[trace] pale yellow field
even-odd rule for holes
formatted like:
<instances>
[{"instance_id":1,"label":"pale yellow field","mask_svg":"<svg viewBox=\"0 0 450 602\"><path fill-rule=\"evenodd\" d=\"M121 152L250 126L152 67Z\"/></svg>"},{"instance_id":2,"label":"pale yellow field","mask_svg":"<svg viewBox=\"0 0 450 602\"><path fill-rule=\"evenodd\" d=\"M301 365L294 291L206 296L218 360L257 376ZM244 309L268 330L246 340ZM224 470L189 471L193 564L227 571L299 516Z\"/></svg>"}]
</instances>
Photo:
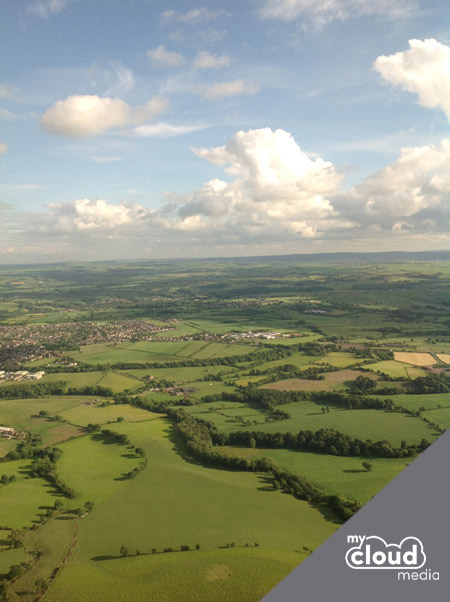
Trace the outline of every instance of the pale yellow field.
<instances>
[{"instance_id":1,"label":"pale yellow field","mask_svg":"<svg viewBox=\"0 0 450 602\"><path fill-rule=\"evenodd\" d=\"M400 352L394 352L394 359L401 362L410 364L418 366L429 366L435 364L436 362L430 353L425 353Z\"/></svg>"},{"instance_id":2,"label":"pale yellow field","mask_svg":"<svg viewBox=\"0 0 450 602\"><path fill-rule=\"evenodd\" d=\"M450 364L450 354L446 353L442 353L444 354L436 354L439 360L447 364Z\"/></svg>"}]
</instances>

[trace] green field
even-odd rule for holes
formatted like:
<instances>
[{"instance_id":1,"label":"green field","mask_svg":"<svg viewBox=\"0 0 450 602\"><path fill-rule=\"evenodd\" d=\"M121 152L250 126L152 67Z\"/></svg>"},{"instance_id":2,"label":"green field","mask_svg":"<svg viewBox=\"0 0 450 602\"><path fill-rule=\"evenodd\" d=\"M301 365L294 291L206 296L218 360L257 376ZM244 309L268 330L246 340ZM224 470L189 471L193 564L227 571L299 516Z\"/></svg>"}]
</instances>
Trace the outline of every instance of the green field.
<instances>
[{"instance_id":1,"label":"green field","mask_svg":"<svg viewBox=\"0 0 450 602\"><path fill-rule=\"evenodd\" d=\"M421 368L393 360L387 360L365 365L364 367L375 372L382 372L394 378L401 377L399 378L412 379L426 375L426 372Z\"/></svg>"},{"instance_id":2,"label":"green field","mask_svg":"<svg viewBox=\"0 0 450 602\"><path fill-rule=\"evenodd\" d=\"M343 457L284 449L257 449L226 447L218 447L218 451L226 455L255 459L264 457L273 459L283 470L306 477L321 489L331 494L343 494L349 498L366 502L374 496L411 462L411 459L362 458L354 457ZM369 461L373 467L371 472L365 471L361 463L365 461Z\"/></svg>"},{"instance_id":3,"label":"green field","mask_svg":"<svg viewBox=\"0 0 450 602\"><path fill-rule=\"evenodd\" d=\"M70 601L72 592L76 591L76 600L107 600L111 602L119 602L124 600L124 592L133 592L133 602L148 602L153 599L162 602L197 602L204 601L227 602L237 599L241 602L253 602L260 599L305 558L303 550L296 552L281 552L252 547L248 548L237 548L144 556L101 561L83 565L72 563L67 566L55 584L46 595L46 600L53 602Z\"/></svg>"},{"instance_id":4,"label":"green field","mask_svg":"<svg viewBox=\"0 0 450 602\"><path fill-rule=\"evenodd\" d=\"M60 414L64 419L73 424L82 426L86 426L90 423L104 425L112 422L116 422L119 417L132 422L149 420L158 416L147 411L128 405L112 404L104 407L97 405L81 405L64 411Z\"/></svg>"},{"instance_id":5,"label":"green field","mask_svg":"<svg viewBox=\"0 0 450 602\"><path fill-rule=\"evenodd\" d=\"M423 414L426 418L439 426L440 428L447 429L450 427L450 407L438 409L423 412Z\"/></svg>"},{"instance_id":6,"label":"green field","mask_svg":"<svg viewBox=\"0 0 450 602\"><path fill-rule=\"evenodd\" d=\"M395 405L401 406L409 410L416 411L423 407L428 410L438 408L438 406L445 407L450 405L450 398L448 394L444 393L442 394L428 394L416 395L410 394L390 395L389 398L393 401ZM380 399L384 399L384 397L380 397Z\"/></svg>"},{"instance_id":7,"label":"green field","mask_svg":"<svg viewBox=\"0 0 450 602\"><path fill-rule=\"evenodd\" d=\"M224 402L218 402L186 409L195 415L211 421L221 430L228 432L235 430L254 430L273 433L296 433L302 430L310 430L314 431L324 428L333 428L352 437L367 440L378 441L386 439L395 447L399 447L403 439L409 444L418 444L423 437L429 441L433 441L438 433L419 419L404 414L379 410L351 410L331 406L331 412L323 414L321 410L321 405L308 401L302 401L295 403L277 406L277 408L288 413L290 418L266 423L264 413L254 409L249 409L238 403L236 410L232 409L232 404L226 403L226 409L220 409ZM241 415L246 419L259 421L257 425L246 426L235 420L235 415ZM210 406L217 410L213 412L207 411Z\"/></svg>"},{"instance_id":8,"label":"green field","mask_svg":"<svg viewBox=\"0 0 450 602\"><path fill-rule=\"evenodd\" d=\"M168 592L179 591L180 601L190 601L194 590L213 587L217 600L229 600L230 590L220 577L215 588L204 576L205 568L226 562L225 550L217 549L232 541L237 547L230 552L238 557L231 565L234 578L228 583L231 588L239 587L245 599L254 600L255 573L245 579L238 567L241 562L253 563L258 558L268 575L260 584L258 591L267 591L268 584L277 582L304 557L295 550L302 550L303 545L314 548L336 528L306 503L274 491L265 491L264 480L256 474L240 473L209 469L187 462L175 453L169 438L168 423L160 419L145 423L121 423L114 429L127 433L134 444L144 446L147 452L148 466L137 478L109 495L99 508L80 521L78 540L73 556L57 585L50 593L50 600L70 599L68 592L80 575L88 575L97 588L109 583L102 595L115 601L114 580L104 581L105 569L109 575L108 564L91 559L104 556L117 556L122 544L148 553L154 546L159 552L165 547L179 548L181 544L202 546L200 554L164 554L125 561L122 565L133 577L146 583L141 592L136 593L136 600L160 599L160 584L171 581ZM67 471L74 475L75 463L81 449L82 459L87 459L84 439L64 444ZM78 487L84 497L91 499L105 492L103 478L84 479L81 468ZM253 547L255 540L261 548L241 549L247 542ZM120 561L108 561L114 573ZM158 579L150 579L156 566ZM283 527L287 519L290 525L288 531ZM74 454L67 453L68 446L72 446ZM198 575L198 582L187 576ZM174 562L178 570L173 574Z\"/></svg>"},{"instance_id":9,"label":"green field","mask_svg":"<svg viewBox=\"0 0 450 602\"><path fill-rule=\"evenodd\" d=\"M0 413L2 426L7 426L12 425L19 431L31 430L35 432L39 432L53 428L55 424L45 419L36 417L41 410L47 411L51 416L60 414L64 411L82 404L91 401L92 396L51 396L42 398L32 399L0 400Z\"/></svg>"}]
</instances>

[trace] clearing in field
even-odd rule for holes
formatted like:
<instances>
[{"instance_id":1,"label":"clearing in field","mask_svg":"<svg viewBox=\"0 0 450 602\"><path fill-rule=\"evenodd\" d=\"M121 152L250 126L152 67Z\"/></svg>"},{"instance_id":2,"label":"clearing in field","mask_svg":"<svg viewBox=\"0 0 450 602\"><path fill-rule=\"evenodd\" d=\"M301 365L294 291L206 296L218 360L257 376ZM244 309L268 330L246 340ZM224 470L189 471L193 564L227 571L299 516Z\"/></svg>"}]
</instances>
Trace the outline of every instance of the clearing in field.
<instances>
[{"instance_id":1,"label":"clearing in field","mask_svg":"<svg viewBox=\"0 0 450 602\"><path fill-rule=\"evenodd\" d=\"M427 353L418 353L404 352L400 352L394 351L394 359L401 362L406 363L418 366L428 366L432 365L436 363L436 361L431 354Z\"/></svg>"}]
</instances>

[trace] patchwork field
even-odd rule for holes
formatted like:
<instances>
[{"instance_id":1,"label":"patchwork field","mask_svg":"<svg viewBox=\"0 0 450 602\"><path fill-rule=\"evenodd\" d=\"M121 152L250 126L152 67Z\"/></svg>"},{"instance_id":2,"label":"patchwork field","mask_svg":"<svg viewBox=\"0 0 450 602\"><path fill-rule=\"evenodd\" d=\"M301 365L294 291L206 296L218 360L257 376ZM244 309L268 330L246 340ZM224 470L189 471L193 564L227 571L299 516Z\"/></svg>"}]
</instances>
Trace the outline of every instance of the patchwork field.
<instances>
[{"instance_id":1,"label":"patchwork field","mask_svg":"<svg viewBox=\"0 0 450 602\"><path fill-rule=\"evenodd\" d=\"M122 362L142 363L151 362L178 361L189 359L204 359L226 357L248 354L256 350L255 346L249 345L218 343L207 341L176 341L172 342L162 341L142 341L137 343L103 344L85 346L78 352L71 352L69 356L78 362L96 365L114 364Z\"/></svg>"},{"instance_id":2,"label":"patchwork field","mask_svg":"<svg viewBox=\"0 0 450 602\"><path fill-rule=\"evenodd\" d=\"M0 384L0 424L19 430L18 440L0 440L0 458L15 450L0 466L0 527L28 528L18 549L8 549L9 530L0 529L0 580L7 576L11 565L33 559L25 574L9 586L23 602L37 602L36 582L44 579L44 601L58 602L257 602L301 561L327 539L356 508L347 500L368 501L412 461L424 446L450 426L450 344L447 302L450 268L425 259L414 263L395 258L384 263L375 254L372 262L350 265L347 257L276 258L76 264L71 265L11 266L0 270L0 371L7 373L28 368L55 371L39 381ZM289 434L330 429L360 440L386 441L399 450L379 449L380 454L406 457L338 456L350 448L327 448L328 454L295 449ZM411 413L378 409L344 409L354 404L357 385L360 405L370 390L367 377L396 404ZM341 405L306 400L292 403L289 391L338 392ZM295 476L304 477L324 493L320 507L308 502L311 492L295 483ZM318 379L284 378L327 365L337 368ZM210 445L240 430L248 447ZM246 434L253 431L271 434L264 450ZM93 391L91 395L53 395L60 380L73 392ZM252 331L281 333L273 339L234 336ZM252 463L266 457L292 476L283 480L274 466ZM30 478L33 462L37 473L46 478ZM152 334L149 322L165 330ZM46 448L55 446L62 452L62 456ZM15 390L17 399L5 399Z\"/></svg>"}]
</instances>

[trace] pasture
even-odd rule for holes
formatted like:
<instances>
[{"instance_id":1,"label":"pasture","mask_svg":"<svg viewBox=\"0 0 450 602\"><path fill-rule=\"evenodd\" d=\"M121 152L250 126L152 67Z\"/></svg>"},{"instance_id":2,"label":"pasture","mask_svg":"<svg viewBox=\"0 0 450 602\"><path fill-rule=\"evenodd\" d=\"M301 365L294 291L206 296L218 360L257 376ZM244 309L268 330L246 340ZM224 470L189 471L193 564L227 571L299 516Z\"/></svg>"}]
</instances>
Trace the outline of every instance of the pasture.
<instances>
[{"instance_id":1,"label":"pasture","mask_svg":"<svg viewBox=\"0 0 450 602\"><path fill-rule=\"evenodd\" d=\"M321 489L331 494L342 494L351 499L366 502L374 496L412 461L408 458L399 459L344 457L312 453L298 450L278 449L258 449L227 447L218 447L217 451L228 456L256 459L265 457L274 460L283 470L306 477L310 481ZM369 461L373 467L371 472L367 472L362 466L363 461Z\"/></svg>"},{"instance_id":2,"label":"pasture","mask_svg":"<svg viewBox=\"0 0 450 602\"><path fill-rule=\"evenodd\" d=\"M184 409L195 416L212 422L220 431L229 432L238 430L267 432L272 433L297 433L301 430L310 430L314 431L324 428L333 428L352 437L364 440L370 439L376 441L386 439L395 447L400 447L402 439L409 444L419 443L423 437L431 442L436 438L437 432L418 418L399 413L366 409L350 410L337 406L330 405L330 413L321 413L322 404L309 401L304 401L276 406L277 408L288 413L291 418L279 420L266 421L269 416L267 412L238 403L220 401L190 407ZM249 421L253 424L246 426L245 421Z\"/></svg>"},{"instance_id":3,"label":"pasture","mask_svg":"<svg viewBox=\"0 0 450 602\"><path fill-rule=\"evenodd\" d=\"M124 591L133 591L133 602L148 602L153 599L162 602L188 602L201 601L228 602L239 599L239 602L257 602L307 556L301 548L298 552L285 552L252 546L248 548L237 547L225 549L136 556L81 564L69 563L45 597L50 602L59 602L70 599L71 594L75 589L79 600L107 600L111 602L122 602Z\"/></svg>"},{"instance_id":4,"label":"pasture","mask_svg":"<svg viewBox=\"0 0 450 602\"><path fill-rule=\"evenodd\" d=\"M331 412L322 414L320 405L306 401L277 406L277 408L290 414L291 418L258 425L257 430L265 432L288 432L295 433L301 430L318 430L322 428L333 428L352 437L364 440L369 439L373 441L387 440L395 447L400 447L402 439L409 444L420 443L422 438L432 442L436 437L437 433L420 419L403 414L378 410L351 410L330 406ZM253 426L243 427L243 430L252 430Z\"/></svg>"}]
</instances>

